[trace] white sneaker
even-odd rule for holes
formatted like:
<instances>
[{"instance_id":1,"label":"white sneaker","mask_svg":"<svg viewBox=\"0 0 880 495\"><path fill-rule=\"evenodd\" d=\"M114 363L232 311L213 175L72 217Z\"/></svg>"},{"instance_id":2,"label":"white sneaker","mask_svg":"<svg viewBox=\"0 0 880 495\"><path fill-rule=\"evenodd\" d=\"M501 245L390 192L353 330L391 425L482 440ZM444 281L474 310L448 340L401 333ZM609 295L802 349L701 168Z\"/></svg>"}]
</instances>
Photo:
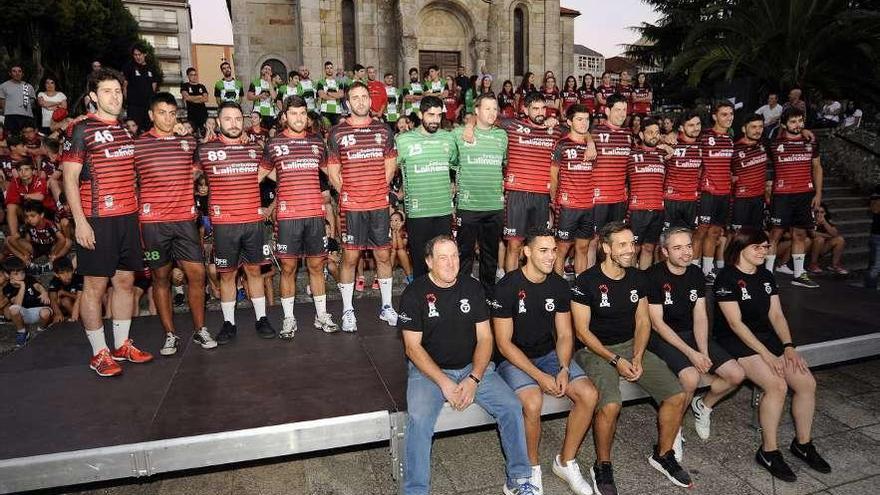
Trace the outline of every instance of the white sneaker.
<instances>
[{"instance_id":1,"label":"white sneaker","mask_svg":"<svg viewBox=\"0 0 880 495\"><path fill-rule=\"evenodd\" d=\"M344 332L357 332L357 321L353 309L349 309L344 311L342 317L342 323L341 330Z\"/></svg>"},{"instance_id":2,"label":"white sneaker","mask_svg":"<svg viewBox=\"0 0 880 495\"><path fill-rule=\"evenodd\" d=\"M297 322L295 316L285 317L282 322L282 328L278 335L279 338L284 339L292 339L297 329Z\"/></svg>"},{"instance_id":3,"label":"white sneaker","mask_svg":"<svg viewBox=\"0 0 880 495\"><path fill-rule=\"evenodd\" d=\"M334 323L330 314L325 312L323 315L316 315L314 321L314 327L321 330L326 333L333 333L338 331L339 327Z\"/></svg>"},{"instance_id":4,"label":"white sneaker","mask_svg":"<svg viewBox=\"0 0 880 495\"><path fill-rule=\"evenodd\" d=\"M163 356L170 356L176 354L178 350L179 345L179 338L174 333L168 332L166 335L165 340L163 346L160 350L160 354Z\"/></svg>"},{"instance_id":5,"label":"white sneaker","mask_svg":"<svg viewBox=\"0 0 880 495\"><path fill-rule=\"evenodd\" d=\"M697 396L692 399L691 406L695 420L695 430L701 440L706 440L710 437L711 415L712 409L705 406L702 397Z\"/></svg>"},{"instance_id":6,"label":"white sneaker","mask_svg":"<svg viewBox=\"0 0 880 495\"><path fill-rule=\"evenodd\" d=\"M383 306L378 318L386 322L391 326L397 326L398 314L390 304Z\"/></svg>"},{"instance_id":7,"label":"white sneaker","mask_svg":"<svg viewBox=\"0 0 880 495\"><path fill-rule=\"evenodd\" d=\"M684 440L681 428L679 428L673 444L673 449L675 458L677 462L681 462L683 458L683 446Z\"/></svg>"},{"instance_id":8,"label":"white sneaker","mask_svg":"<svg viewBox=\"0 0 880 495\"><path fill-rule=\"evenodd\" d=\"M540 465L531 466L530 483L534 486L535 490L535 495L543 495L542 470Z\"/></svg>"},{"instance_id":9,"label":"white sneaker","mask_svg":"<svg viewBox=\"0 0 880 495\"><path fill-rule=\"evenodd\" d=\"M495 277L497 282L498 281L505 276L505 272L502 268L498 268L497 267Z\"/></svg>"},{"instance_id":10,"label":"white sneaker","mask_svg":"<svg viewBox=\"0 0 880 495\"><path fill-rule=\"evenodd\" d=\"M556 454L552 467L553 473L568 484L573 493L580 495L590 495L594 493L590 483L583 477L576 460L571 460L564 466L561 462L560 456Z\"/></svg>"},{"instance_id":11,"label":"white sneaker","mask_svg":"<svg viewBox=\"0 0 880 495\"><path fill-rule=\"evenodd\" d=\"M783 264L776 267L775 271L782 274L789 275L793 276L794 274L793 270L786 264Z\"/></svg>"}]
</instances>

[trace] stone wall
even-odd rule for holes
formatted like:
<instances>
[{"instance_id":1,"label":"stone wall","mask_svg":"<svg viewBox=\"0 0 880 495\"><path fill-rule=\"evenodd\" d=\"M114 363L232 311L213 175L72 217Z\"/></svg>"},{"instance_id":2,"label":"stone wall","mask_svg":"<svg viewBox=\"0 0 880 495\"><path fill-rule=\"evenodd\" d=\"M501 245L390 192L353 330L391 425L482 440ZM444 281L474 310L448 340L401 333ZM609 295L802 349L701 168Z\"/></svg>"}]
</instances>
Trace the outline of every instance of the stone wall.
<instances>
[{"instance_id":1,"label":"stone wall","mask_svg":"<svg viewBox=\"0 0 880 495\"><path fill-rule=\"evenodd\" d=\"M863 129L837 131L834 136L824 140L824 146L820 147L823 163L830 173L844 177L863 192L868 192L880 183L880 139L877 134Z\"/></svg>"}]
</instances>

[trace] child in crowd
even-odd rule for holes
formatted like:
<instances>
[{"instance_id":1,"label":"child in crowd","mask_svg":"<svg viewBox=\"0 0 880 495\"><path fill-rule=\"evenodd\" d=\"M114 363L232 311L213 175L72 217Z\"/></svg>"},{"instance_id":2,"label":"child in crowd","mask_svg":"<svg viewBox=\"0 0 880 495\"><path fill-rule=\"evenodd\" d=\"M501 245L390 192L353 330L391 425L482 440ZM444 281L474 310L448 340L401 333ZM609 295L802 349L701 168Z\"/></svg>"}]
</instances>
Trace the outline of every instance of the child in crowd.
<instances>
[{"instance_id":1,"label":"child in crowd","mask_svg":"<svg viewBox=\"0 0 880 495\"><path fill-rule=\"evenodd\" d=\"M50 300L50 304L53 314L53 324L65 321L79 321L80 300L83 287L83 276L75 273L73 265L67 257L60 257L53 265L54 276L49 285L48 289Z\"/></svg>"},{"instance_id":2,"label":"child in crowd","mask_svg":"<svg viewBox=\"0 0 880 495\"><path fill-rule=\"evenodd\" d=\"M16 347L21 348L29 341L29 334L26 326L36 324L38 333L44 331L52 320L52 313L48 291L37 281L26 274L24 264L20 259L12 258L6 262L3 268L8 276L8 281L2 289L3 295L10 303L4 312L4 316L11 321L16 329Z\"/></svg>"},{"instance_id":3,"label":"child in crowd","mask_svg":"<svg viewBox=\"0 0 880 495\"><path fill-rule=\"evenodd\" d=\"M404 272L406 283L411 283L413 279L412 272L412 263L409 256L408 245L408 239L406 231L404 215L401 211L397 210L391 214L390 220L392 249L391 256L392 267L400 266Z\"/></svg>"},{"instance_id":4,"label":"child in crowd","mask_svg":"<svg viewBox=\"0 0 880 495\"><path fill-rule=\"evenodd\" d=\"M25 263L32 272L39 271L35 261L45 257L49 266L56 260L65 256L71 250L71 243L64 234L57 228L53 222L45 218L45 210L43 205L36 201L26 201L23 208L25 221L23 228L23 235L16 237L10 236L7 241L10 252Z\"/></svg>"}]
</instances>

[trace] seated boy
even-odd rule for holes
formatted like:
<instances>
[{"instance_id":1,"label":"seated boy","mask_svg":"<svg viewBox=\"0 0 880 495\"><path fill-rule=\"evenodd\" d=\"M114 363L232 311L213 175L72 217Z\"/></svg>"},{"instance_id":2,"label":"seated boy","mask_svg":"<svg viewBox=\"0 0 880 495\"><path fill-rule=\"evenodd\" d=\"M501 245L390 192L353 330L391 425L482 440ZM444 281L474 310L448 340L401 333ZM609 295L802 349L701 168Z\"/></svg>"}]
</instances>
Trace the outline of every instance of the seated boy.
<instances>
[{"instance_id":1,"label":"seated boy","mask_svg":"<svg viewBox=\"0 0 880 495\"><path fill-rule=\"evenodd\" d=\"M56 260L53 265L55 275L48 286L51 308L53 312L53 323L65 321L78 321L80 302L83 286L83 276L75 273L71 261L64 256Z\"/></svg>"},{"instance_id":2,"label":"seated boy","mask_svg":"<svg viewBox=\"0 0 880 495\"><path fill-rule=\"evenodd\" d=\"M12 258L5 263L4 269L9 276L8 282L2 289L2 293L11 303L4 312L5 317L11 321L16 329L16 347L21 348L28 342L29 336L26 325L37 324L37 332L42 332L48 325L51 320L52 314L48 292L39 282L25 273L25 265L20 259Z\"/></svg>"},{"instance_id":3,"label":"seated boy","mask_svg":"<svg viewBox=\"0 0 880 495\"><path fill-rule=\"evenodd\" d=\"M57 228L53 222L45 218L45 208L39 201L26 201L23 206L25 224L24 222L21 236L15 237L11 236L6 240L11 253L24 262L32 270L36 268L34 264L35 260L45 257L49 264L66 255L71 250L71 243L63 233Z\"/></svg>"}]
</instances>

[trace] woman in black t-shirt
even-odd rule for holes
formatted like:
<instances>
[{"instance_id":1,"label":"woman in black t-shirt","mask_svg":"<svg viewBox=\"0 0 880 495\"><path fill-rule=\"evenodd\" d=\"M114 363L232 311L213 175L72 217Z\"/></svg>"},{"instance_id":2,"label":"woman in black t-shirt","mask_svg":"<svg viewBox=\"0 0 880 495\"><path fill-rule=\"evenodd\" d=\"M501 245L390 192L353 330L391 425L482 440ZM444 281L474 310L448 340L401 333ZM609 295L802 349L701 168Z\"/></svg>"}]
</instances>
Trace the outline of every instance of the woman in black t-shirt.
<instances>
[{"instance_id":1,"label":"woman in black t-shirt","mask_svg":"<svg viewBox=\"0 0 880 495\"><path fill-rule=\"evenodd\" d=\"M792 406L796 435L790 446L791 452L819 472L828 473L831 469L827 462L818 454L811 440L811 431L815 410L816 383L805 360L796 350L787 321L782 311L776 284L772 274L763 267L770 244L764 231L744 227L734 235L725 252L726 267L719 273L714 284L715 308L714 336L729 353L736 357L745 371L746 377L763 390L759 408L759 420L762 432L762 445L756 453L756 462L782 481L794 482L796 477L783 458L777 446L777 433L789 387L793 392Z\"/></svg>"}]
</instances>

